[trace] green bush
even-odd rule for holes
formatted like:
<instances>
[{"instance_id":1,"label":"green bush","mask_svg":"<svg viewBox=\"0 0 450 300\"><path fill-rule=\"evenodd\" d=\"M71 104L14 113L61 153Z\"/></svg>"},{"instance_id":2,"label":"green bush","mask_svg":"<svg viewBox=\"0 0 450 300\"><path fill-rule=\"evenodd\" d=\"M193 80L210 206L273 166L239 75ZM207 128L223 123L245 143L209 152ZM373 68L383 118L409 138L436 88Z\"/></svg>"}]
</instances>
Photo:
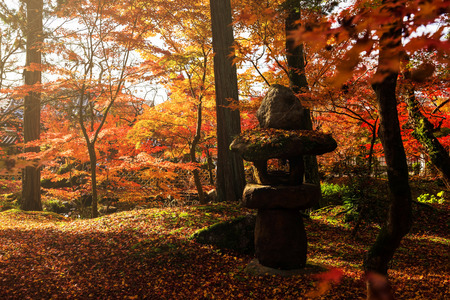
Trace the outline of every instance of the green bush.
<instances>
[{"instance_id":1,"label":"green bush","mask_svg":"<svg viewBox=\"0 0 450 300\"><path fill-rule=\"evenodd\" d=\"M347 185L343 185L328 183L324 183L321 185L323 198L321 205L322 207L330 205L342 205L344 209L340 214L344 214L344 218L345 222L356 223L363 221L366 223L382 223L387 212L388 205L387 192L385 183L365 176L357 176L355 177L349 178L349 182Z\"/></svg>"},{"instance_id":2,"label":"green bush","mask_svg":"<svg viewBox=\"0 0 450 300\"><path fill-rule=\"evenodd\" d=\"M3 211L11 209L18 209L19 207L19 203L21 196L19 193L9 193L11 194L6 194L0 195L0 211Z\"/></svg>"},{"instance_id":3,"label":"green bush","mask_svg":"<svg viewBox=\"0 0 450 300\"><path fill-rule=\"evenodd\" d=\"M65 212L66 208L62 201L57 199L51 198L53 199L43 200L42 202L44 210L46 211L58 213L62 213Z\"/></svg>"},{"instance_id":4,"label":"green bush","mask_svg":"<svg viewBox=\"0 0 450 300\"><path fill-rule=\"evenodd\" d=\"M324 207L324 206L333 205L340 205L344 204L346 197L347 199L350 195L350 189L349 187L345 185L341 185L332 183L327 183L325 182L321 184L322 200L321 206Z\"/></svg>"},{"instance_id":5,"label":"green bush","mask_svg":"<svg viewBox=\"0 0 450 300\"><path fill-rule=\"evenodd\" d=\"M445 201L445 193L446 192L442 191L438 193L437 192L436 196L432 194L427 194L429 193L421 194L418 198L417 196L417 201L423 203L432 204L436 203L439 204L443 204Z\"/></svg>"}]
</instances>

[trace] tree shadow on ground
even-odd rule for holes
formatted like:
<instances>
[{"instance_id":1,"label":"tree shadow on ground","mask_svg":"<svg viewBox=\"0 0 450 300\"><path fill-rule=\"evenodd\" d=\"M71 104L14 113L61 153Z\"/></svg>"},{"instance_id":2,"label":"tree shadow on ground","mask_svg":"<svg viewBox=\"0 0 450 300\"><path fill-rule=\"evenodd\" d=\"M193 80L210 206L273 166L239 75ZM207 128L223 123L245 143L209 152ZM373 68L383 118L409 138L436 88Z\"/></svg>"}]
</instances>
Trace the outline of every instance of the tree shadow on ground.
<instances>
[{"instance_id":1,"label":"tree shadow on ground","mask_svg":"<svg viewBox=\"0 0 450 300\"><path fill-rule=\"evenodd\" d=\"M188 208L183 212L172 210L149 210L121 213L98 219L73 221L61 220L27 219L21 215L16 221L0 215L0 299L7 299L235 299L307 299L305 295L317 289L318 279L310 275L298 275L290 277L270 276L252 276L242 271L253 257L217 249L211 246L197 244L187 238L191 233L202 226L203 221L207 226L213 220L205 215L202 222L197 222L192 211L205 211L211 215L213 211ZM321 264L328 268L336 267L343 270L344 276L340 283L331 285L329 290L318 299L356 299L365 297L365 288L360 267L365 253L375 238L378 229L369 228L362 231L358 239L352 239L349 228L338 224L333 225L319 220L307 220L305 223L309 241L308 261ZM445 240L414 237L406 240L394 261L390 275L395 287L399 287L398 299L412 299L416 290L433 291L435 295L444 295L442 284L446 280L442 262L445 257Z\"/></svg>"}]
</instances>

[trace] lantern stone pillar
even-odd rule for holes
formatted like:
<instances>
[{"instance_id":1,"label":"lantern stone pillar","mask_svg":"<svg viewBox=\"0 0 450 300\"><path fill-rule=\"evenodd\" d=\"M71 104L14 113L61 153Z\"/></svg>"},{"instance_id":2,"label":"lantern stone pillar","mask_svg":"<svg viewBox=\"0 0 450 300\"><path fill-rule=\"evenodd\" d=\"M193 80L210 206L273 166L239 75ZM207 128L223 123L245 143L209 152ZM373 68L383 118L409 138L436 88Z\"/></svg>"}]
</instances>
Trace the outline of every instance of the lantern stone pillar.
<instances>
[{"instance_id":1,"label":"lantern stone pillar","mask_svg":"<svg viewBox=\"0 0 450 300\"><path fill-rule=\"evenodd\" d=\"M330 135L311 130L301 130L303 109L298 99L289 88L278 85L272 85L257 112L260 127L244 132L234 140L230 146L231 150L238 152L246 160L254 163L254 172L255 184L247 184L243 192L242 203L244 207L258 209L255 228L255 255L261 265L272 268L284 270L300 269L306 266L307 250L307 238L303 221L300 211L314 206L319 200L321 196L320 186L303 183L304 170L303 155L320 155L334 150L337 146L336 142ZM277 169L272 166L285 164L285 168Z\"/></svg>"}]
</instances>

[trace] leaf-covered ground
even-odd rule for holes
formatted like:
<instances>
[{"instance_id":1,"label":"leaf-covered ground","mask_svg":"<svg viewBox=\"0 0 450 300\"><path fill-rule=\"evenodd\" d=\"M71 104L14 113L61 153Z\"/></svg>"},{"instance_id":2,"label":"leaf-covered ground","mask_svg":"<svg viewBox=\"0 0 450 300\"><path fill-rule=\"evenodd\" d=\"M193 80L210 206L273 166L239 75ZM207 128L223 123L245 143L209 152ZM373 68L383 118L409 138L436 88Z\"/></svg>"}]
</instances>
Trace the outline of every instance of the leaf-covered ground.
<instances>
[{"instance_id":1,"label":"leaf-covered ground","mask_svg":"<svg viewBox=\"0 0 450 300\"><path fill-rule=\"evenodd\" d=\"M188 237L198 229L221 220L229 219L248 212L231 205L213 205L157 209L136 210L118 213L92 220L74 220L47 213L27 213L15 210L11 210L0 213L0 299L308 299L320 294L320 282L317 276L307 275L298 275L290 277L268 276L250 276L243 270L252 257L238 254L195 243ZM448 207L441 205L435 210L425 207L415 211L416 222L412 231L405 239L393 260L389 274L398 299L450 299L449 286L449 262ZM365 253L375 237L377 229L373 227L363 227L356 238L351 237L351 228L336 216L336 209L315 215L305 222L309 240L309 263L322 265L330 269L337 268L344 276L321 296L316 299L364 299L365 288L360 268Z\"/></svg>"}]
</instances>

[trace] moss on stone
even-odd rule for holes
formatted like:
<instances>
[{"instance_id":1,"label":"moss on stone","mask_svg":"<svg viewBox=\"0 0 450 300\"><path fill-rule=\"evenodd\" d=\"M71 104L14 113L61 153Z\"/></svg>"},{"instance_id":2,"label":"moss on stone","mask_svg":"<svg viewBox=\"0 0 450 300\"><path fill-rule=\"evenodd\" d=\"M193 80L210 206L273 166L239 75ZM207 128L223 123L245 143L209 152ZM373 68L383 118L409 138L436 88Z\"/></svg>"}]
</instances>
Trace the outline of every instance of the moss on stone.
<instances>
[{"instance_id":1,"label":"moss on stone","mask_svg":"<svg viewBox=\"0 0 450 300\"><path fill-rule=\"evenodd\" d=\"M267 128L258 128L245 131L234 140L230 147L231 150L236 151L242 155L245 160L252 161L261 161L273 158L284 158L297 157L303 155L318 155L333 151L337 147L337 143L329 134L325 134L317 131L307 130L287 130Z\"/></svg>"},{"instance_id":2,"label":"moss on stone","mask_svg":"<svg viewBox=\"0 0 450 300\"><path fill-rule=\"evenodd\" d=\"M229 221L221 222L215 224L199 230L192 235L191 238L199 243L213 245L221 249L229 249L246 254L250 254L254 252L254 236L255 216L251 215L239 217Z\"/></svg>"}]
</instances>

